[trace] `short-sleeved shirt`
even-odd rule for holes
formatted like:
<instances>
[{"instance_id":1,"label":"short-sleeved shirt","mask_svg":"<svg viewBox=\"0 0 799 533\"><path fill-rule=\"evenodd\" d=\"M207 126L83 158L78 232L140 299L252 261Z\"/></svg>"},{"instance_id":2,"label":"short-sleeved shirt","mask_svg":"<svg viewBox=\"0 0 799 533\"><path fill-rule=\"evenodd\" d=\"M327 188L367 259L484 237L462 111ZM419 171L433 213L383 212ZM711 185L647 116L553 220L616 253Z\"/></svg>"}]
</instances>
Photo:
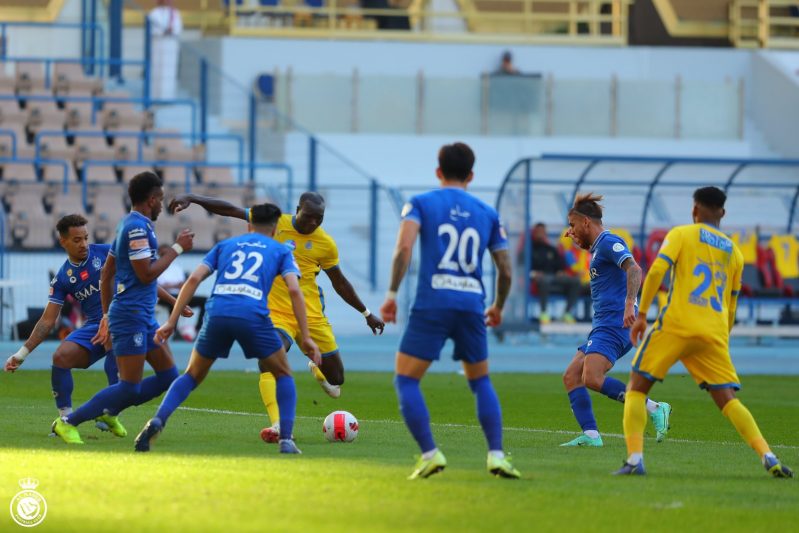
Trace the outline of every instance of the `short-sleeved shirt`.
<instances>
[{"instance_id":1,"label":"short-sleeved shirt","mask_svg":"<svg viewBox=\"0 0 799 533\"><path fill-rule=\"evenodd\" d=\"M443 188L415 196L403 207L402 218L420 224L420 263L416 297L413 310L438 309L450 309L482 313L485 308L485 291L482 280L482 264L485 251L497 251L508 247L507 236L494 209L465 191L457 188Z\"/></svg>"},{"instance_id":2,"label":"short-sleeved shirt","mask_svg":"<svg viewBox=\"0 0 799 533\"><path fill-rule=\"evenodd\" d=\"M133 269L133 261L147 261L152 262L156 260L158 245L152 221L139 212L131 211L118 225L115 239L110 253L115 257L116 265L115 290L109 313L110 322L131 320L150 323L154 320L154 314L157 297L157 280L142 284Z\"/></svg>"},{"instance_id":3,"label":"short-sleeved shirt","mask_svg":"<svg viewBox=\"0 0 799 533\"><path fill-rule=\"evenodd\" d=\"M591 247L590 278L590 283L593 311L593 328L602 326L623 327L624 310L627 291L627 274L621 267L625 260L633 257L624 239L608 231L604 231L597 238Z\"/></svg>"},{"instance_id":4,"label":"short-sleeved shirt","mask_svg":"<svg viewBox=\"0 0 799 533\"><path fill-rule=\"evenodd\" d=\"M339 264L338 248L334 240L323 228L319 227L310 234L302 234L295 228L293 215L285 214L280 217L276 228L274 239L286 246L292 254L299 268L301 276L299 284L305 300L308 322L326 321L324 313L323 295L315 279L321 271L336 268ZM268 307L274 313L286 316L293 316L293 308L286 284L282 278L277 278L269 294Z\"/></svg>"},{"instance_id":5,"label":"short-sleeved shirt","mask_svg":"<svg viewBox=\"0 0 799 533\"><path fill-rule=\"evenodd\" d=\"M212 272L218 271L212 293L206 304L206 314L209 319L218 316L241 318L251 320L255 317L268 317L270 312L266 302L275 279L292 273L300 276L300 271L287 247L271 238L257 233L250 233L221 241L215 245L202 261Z\"/></svg>"},{"instance_id":6,"label":"short-sleeved shirt","mask_svg":"<svg viewBox=\"0 0 799 533\"><path fill-rule=\"evenodd\" d=\"M659 251L658 259L666 261L671 267L671 280L667 303L661 310L655 327L681 337L697 337L727 344L729 337L729 313L731 301L740 291L743 266L743 255L737 246L717 228L704 224L690 224L676 227L669 231Z\"/></svg>"},{"instance_id":7,"label":"short-sleeved shirt","mask_svg":"<svg viewBox=\"0 0 799 533\"><path fill-rule=\"evenodd\" d=\"M90 244L87 258L78 265L66 260L50 283L49 302L62 306L67 295L74 297L79 303L88 323L99 323L103 314L100 296L100 276L111 246L103 244Z\"/></svg>"}]
</instances>

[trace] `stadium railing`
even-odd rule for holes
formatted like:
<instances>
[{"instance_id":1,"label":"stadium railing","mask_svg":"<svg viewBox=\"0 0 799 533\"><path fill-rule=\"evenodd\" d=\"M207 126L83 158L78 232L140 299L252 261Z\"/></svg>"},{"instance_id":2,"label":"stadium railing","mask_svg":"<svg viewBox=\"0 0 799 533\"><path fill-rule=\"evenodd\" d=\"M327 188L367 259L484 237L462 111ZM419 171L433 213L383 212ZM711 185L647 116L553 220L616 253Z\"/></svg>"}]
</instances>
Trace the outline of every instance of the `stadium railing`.
<instances>
[{"instance_id":1,"label":"stadium railing","mask_svg":"<svg viewBox=\"0 0 799 533\"><path fill-rule=\"evenodd\" d=\"M727 204L738 202L739 210L729 209L725 224L729 227L760 227L762 231L793 233L799 196L799 160L675 158L639 157L609 157L593 155L545 155L539 158L525 158L514 164L504 180L497 197L496 206L508 229L510 242L515 243L525 235L533 223L545 219L549 222L566 224L566 215L577 192L590 190L604 195L611 207L606 209L606 224L630 227L641 245L645 242L651 227L666 227L687 222L691 192L701 185L715 185L727 190L730 199ZM525 237L520 260L515 268L514 279L524 297L509 313L509 320L527 329L532 318L535 299L528 289L527 269L532 257L532 242ZM755 322L760 306L781 306L798 303L796 299L745 297L739 307L748 310L748 322ZM653 214L653 205L664 202L669 190L679 190L681 206L687 216L673 220L662 204ZM776 220L781 214L773 209L775 205L783 209L784 217ZM638 222L634 221L636 211Z\"/></svg>"}]
</instances>

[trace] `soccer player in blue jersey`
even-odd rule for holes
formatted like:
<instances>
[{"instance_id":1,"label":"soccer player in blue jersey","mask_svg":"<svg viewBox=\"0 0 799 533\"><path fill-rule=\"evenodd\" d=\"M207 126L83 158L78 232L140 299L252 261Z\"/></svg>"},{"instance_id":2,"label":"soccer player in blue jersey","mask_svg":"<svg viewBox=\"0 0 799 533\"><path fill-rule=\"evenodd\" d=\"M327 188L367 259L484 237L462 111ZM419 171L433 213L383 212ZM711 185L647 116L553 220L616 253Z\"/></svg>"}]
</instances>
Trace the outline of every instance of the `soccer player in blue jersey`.
<instances>
[{"instance_id":1,"label":"soccer player in blue jersey","mask_svg":"<svg viewBox=\"0 0 799 533\"><path fill-rule=\"evenodd\" d=\"M60 416L69 415L72 411L73 380L71 370L78 368L88 368L105 356L104 369L110 386L118 381L116 361L105 346L92 344L91 340L96 334L102 315L102 308L100 300L100 275L111 245L90 244L86 218L78 214L63 216L56 225L60 243L69 257L60 268L50 284L48 304L28 339L21 348L5 362L5 372L15 372L31 352L43 342L55 325L67 294L71 295L80 303L81 309L86 318L86 323L68 335L52 355L51 379L53 395ZM125 431L115 416L103 415L98 419L101 429L110 429L117 435Z\"/></svg>"},{"instance_id":2,"label":"soccer player in blue jersey","mask_svg":"<svg viewBox=\"0 0 799 533\"><path fill-rule=\"evenodd\" d=\"M301 336L301 348L315 364L320 364L322 355L310 335L303 296L298 280L301 273L289 248L273 238L281 212L277 206L267 203L254 206L247 213L249 233L219 242L206 256L181 289L176 306L169 319L156 333L157 341L162 343L173 334L179 315L177 310L190 301L200 283L213 273L218 271L211 296L206 303L206 318L196 343L186 372L172 384L153 418L149 420L136 439L135 450L142 452L149 451L152 441L161 433L169 418L206 376L217 358L227 358L234 342L238 342L247 358L257 358L261 372L270 372L275 376L277 400L281 415L280 434L280 453L301 454L292 437L296 406L296 391L283 344L271 320L267 300L273 283L279 275L285 281Z\"/></svg>"},{"instance_id":3,"label":"soccer player in blue jersey","mask_svg":"<svg viewBox=\"0 0 799 533\"><path fill-rule=\"evenodd\" d=\"M568 215L569 227L568 234L579 247L591 251L590 284L593 308L592 329L586 343L580 346L563 376L563 382L568 394L573 413L584 433L561 446L603 446L592 407L592 401L587 389L599 392L615 401L624 402L626 386L623 382L607 375L617 361L631 349L629 330L637 315L637 295L641 285L642 271L622 238L604 229L602 222L603 209L600 203L603 197L590 193L577 196ZM666 403L658 403L648 399L647 408L657 433L657 441L662 441L668 431L671 406Z\"/></svg>"},{"instance_id":4,"label":"soccer player in blue jersey","mask_svg":"<svg viewBox=\"0 0 799 533\"><path fill-rule=\"evenodd\" d=\"M104 314L93 342L106 343L109 331L119 371L119 382L99 392L85 404L69 415L57 418L53 424L53 431L69 444L82 444L76 425L106 413L118 413L129 406L144 403L164 392L178 375L168 344L156 345L153 337L158 326L154 318L157 293L157 278L183 250L191 250L194 234L189 230L182 230L171 250L160 258L156 258L157 243L153 223L161 212L164 194L161 179L153 172L143 172L133 177L129 184L128 192L132 207L131 212L119 223L116 236L101 276L101 298ZM155 371L155 375L142 380L145 359Z\"/></svg>"},{"instance_id":5,"label":"soccer player in blue jersey","mask_svg":"<svg viewBox=\"0 0 799 533\"><path fill-rule=\"evenodd\" d=\"M395 386L402 416L422 453L409 479L426 478L444 469L447 464L445 456L437 447L432 435L429 414L420 387L420 381L433 361L438 359L446 339L454 340L453 359L460 360L477 404L477 414L488 444L487 469L492 474L508 478L519 478L520 474L505 455L502 446L502 423L500 403L489 377L486 325L496 327L502 322L502 310L511 286L511 271L506 234L494 209L466 192L473 175L474 153L465 143L455 143L441 148L438 155L439 166L436 172L442 188L412 198L404 208L393 263L390 285L381 313L385 322L396 322L396 294L409 265L414 244L418 236L421 242L421 257L416 298L396 358ZM482 262L486 249L490 252L498 271L495 301L487 310L484 305L485 293L482 281Z\"/></svg>"}]
</instances>

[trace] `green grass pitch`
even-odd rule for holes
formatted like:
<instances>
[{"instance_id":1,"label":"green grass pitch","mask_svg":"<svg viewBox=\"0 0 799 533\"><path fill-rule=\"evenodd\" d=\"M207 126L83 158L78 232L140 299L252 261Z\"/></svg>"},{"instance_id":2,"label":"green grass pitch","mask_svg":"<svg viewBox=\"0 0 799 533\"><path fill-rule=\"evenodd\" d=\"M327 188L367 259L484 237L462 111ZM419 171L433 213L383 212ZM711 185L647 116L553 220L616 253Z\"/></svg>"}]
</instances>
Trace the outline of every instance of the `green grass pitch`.
<instances>
[{"instance_id":1,"label":"green grass pitch","mask_svg":"<svg viewBox=\"0 0 799 533\"><path fill-rule=\"evenodd\" d=\"M593 395L595 410L606 441L603 449L564 449L557 446L575 435L577 429L558 375L499 374L492 376L504 408L505 445L524 477L517 481L491 478L485 471L485 443L475 420L473 399L462 375L430 374L423 383L437 442L450 461L446 471L427 480L408 482L417 448L399 418L391 377L388 373L349 373L341 400L328 399L308 374L298 375L298 423L294 431L303 456L280 457L275 446L262 443L257 435L266 422L258 393L256 373L214 372L175 415L150 454L133 454L133 437L155 410L157 402L124 412L122 418L131 435L122 440L96 430L91 423L80 427L86 445L72 448L47 435L55 410L49 391L49 372L23 370L14 375L0 375L0 531L17 530L7 509L22 477L35 477L48 504L47 518L37 529L44 531L291 531L471 531L634 530L643 531L785 531L799 528L799 480L772 480L708 398L688 377L674 376L654 389L654 398L670 401L675 408L669 441L661 444L646 439L647 478L616 478L608 474L620 466L625 453L621 432L622 406L600 395ZM740 396L756 417L764 435L787 465L799 468L797 377L747 376ZM362 422L359 438L352 444L329 444L322 438L321 419L334 409L349 409ZM74 400L81 403L103 384L103 373L76 371Z\"/></svg>"}]
</instances>

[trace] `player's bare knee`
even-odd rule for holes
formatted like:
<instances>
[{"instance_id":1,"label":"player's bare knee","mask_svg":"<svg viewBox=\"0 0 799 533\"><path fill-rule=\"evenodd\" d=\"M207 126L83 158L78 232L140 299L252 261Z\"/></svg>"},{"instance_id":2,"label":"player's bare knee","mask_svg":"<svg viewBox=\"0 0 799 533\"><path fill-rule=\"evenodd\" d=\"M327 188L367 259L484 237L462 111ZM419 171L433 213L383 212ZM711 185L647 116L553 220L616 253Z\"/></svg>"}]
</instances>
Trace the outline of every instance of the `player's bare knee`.
<instances>
[{"instance_id":1,"label":"player's bare knee","mask_svg":"<svg viewBox=\"0 0 799 533\"><path fill-rule=\"evenodd\" d=\"M77 368L85 368L89 365L85 361L82 365L80 361L76 361L74 357L62 350L58 349L52 356L52 365L58 368L68 369Z\"/></svg>"},{"instance_id":2,"label":"player's bare knee","mask_svg":"<svg viewBox=\"0 0 799 533\"><path fill-rule=\"evenodd\" d=\"M596 391L600 391L604 382L604 375L594 372L584 371L582 376L582 380L586 387L592 390Z\"/></svg>"}]
</instances>

